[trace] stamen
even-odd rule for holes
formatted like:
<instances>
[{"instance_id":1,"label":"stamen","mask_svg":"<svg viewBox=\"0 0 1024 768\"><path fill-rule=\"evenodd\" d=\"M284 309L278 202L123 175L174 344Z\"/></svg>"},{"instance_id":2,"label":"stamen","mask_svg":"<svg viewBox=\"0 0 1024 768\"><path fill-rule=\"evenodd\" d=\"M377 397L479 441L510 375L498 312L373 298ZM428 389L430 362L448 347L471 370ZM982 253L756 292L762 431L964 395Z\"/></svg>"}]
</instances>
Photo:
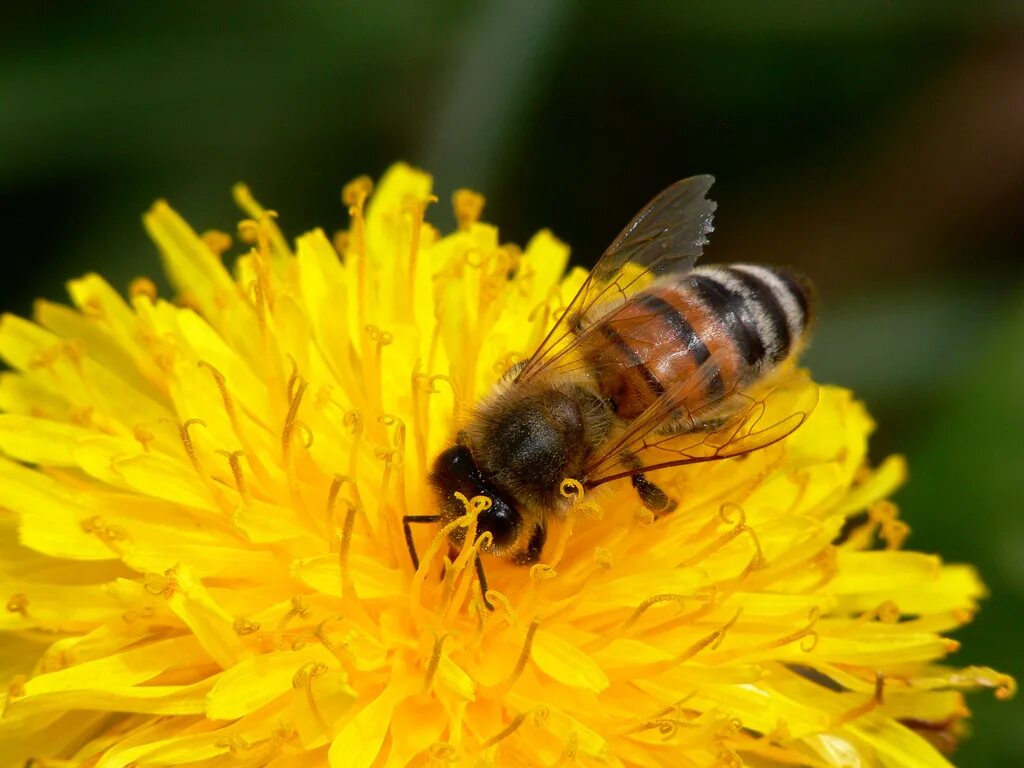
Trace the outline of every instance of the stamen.
<instances>
[{"instance_id":1,"label":"stamen","mask_svg":"<svg viewBox=\"0 0 1024 768\"><path fill-rule=\"evenodd\" d=\"M221 372L210 363L204 360L200 360L197 364L198 367L207 369L211 374L220 393L224 409L227 415L232 428L236 436L242 439L242 433L239 425L238 418L234 403L229 391L228 391L225 378Z\"/></svg>"},{"instance_id":2,"label":"stamen","mask_svg":"<svg viewBox=\"0 0 1024 768\"><path fill-rule=\"evenodd\" d=\"M533 641L540 624L539 620L535 619L529 625L520 654L513 668L505 680L496 687L496 691L501 692L495 695L497 699L509 691L510 691L525 669L531 654Z\"/></svg>"},{"instance_id":3,"label":"stamen","mask_svg":"<svg viewBox=\"0 0 1024 768\"><path fill-rule=\"evenodd\" d=\"M243 758L251 751L254 745L239 734L232 734L226 739L215 742L215 746L219 748L227 749L230 755L235 758Z\"/></svg>"},{"instance_id":4,"label":"stamen","mask_svg":"<svg viewBox=\"0 0 1024 768\"><path fill-rule=\"evenodd\" d=\"M946 678L949 684L957 688L969 688L977 686L988 688L994 688L996 698L1000 700L1008 700L1016 694L1017 688L1017 681L1010 676L987 667L971 666L960 670L951 672Z\"/></svg>"},{"instance_id":5,"label":"stamen","mask_svg":"<svg viewBox=\"0 0 1024 768\"><path fill-rule=\"evenodd\" d=\"M29 678L26 674L15 674L10 680L8 687L8 701L18 698L25 695L25 686ZM6 710L6 702L5 707Z\"/></svg>"},{"instance_id":6,"label":"stamen","mask_svg":"<svg viewBox=\"0 0 1024 768\"><path fill-rule=\"evenodd\" d=\"M375 455L384 461L384 469L378 498L386 498L392 470L397 468L399 506L405 509L405 489L404 458L406 431L404 422L396 416L388 414L384 414L378 417L378 422L386 428L394 426L393 448L387 449L379 448L375 450Z\"/></svg>"},{"instance_id":7,"label":"stamen","mask_svg":"<svg viewBox=\"0 0 1024 768\"><path fill-rule=\"evenodd\" d=\"M11 613L20 614L23 618L27 618L28 598L24 593L14 593L8 600L6 604L6 610Z\"/></svg>"},{"instance_id":8,"label":"stamen","mask_svg":"<svg viewBox=\"0 0 1024 768\"><path fill-rule=\"evenodd\" d=\"M688 567L696 564L704 560L709 556L722 548L742 534L748 534L754 543L755 554L753 559L747 568L747 572L764 566L765 560L758 536L754 530L746 524L746 516L742 508L737 505L728 503L722 505L719 511L719 516L723 522L734 526L731 530L723 534L690 557L680 562L679 567ZM735 523L730 517L729 510L735 511Z\"/></svg>"},{"instance_id":9,"label":"stamen","mask_svg":"<svg viewBox=\"0 0 1024 768\"><path fill-rule=\"evenodd\" d=\"M235 202L245 213L258 221L260 232L273 243L273 251L283 257L293 256L286 240L276 223L278 215L276 211L264 209L252 195L250 188L246 184L239 183L234 185L232 191Z\"/></svg>"},{"instance_id":10,"label":"stamen","mask_svg":"<svg viewBox=\"0 0 1024 768\"><path fill-rule=\"evenodd\" d=\"M183 422L178 425L180 439L190 463L193 469L222 511L228 512L232 509L232 505L226 499L219 485L213 481L209 474L203 468L190 433L192 427L198 425L206 428L206 423L202 419L192 418Z\"/></svg>"},{"instance_id":11,"label":"stamen","mask_svg":"<svg viewBox=\"0 0 1024 768\"><path fill-rule=\"evenodd\" d=\"M233 629L236 634L240 636L245 636L259 632L261 625L257 622L255 622L245 617L238 617L233 623Z\"/></svg>"},{"instance_id":12,"label":"stamen","mask_svg":"<svg viewBox=\"0 0 1024 768\"><path fill-rule=\"evenodd\" d=\"M297 414L309 382L298 378L295 374L289 384L289 405L282 432L282 456L287 475L289 489L292 499L299 509L304 509L304 503L301 496L298 480L292 458L292 440L297 431L303 426L297 419ZM305 447L309 447L308 442Z\"/></svg>"},{"instance_id":13,"label":"stamen","mask_svg":"<svg viewBox=\"0 0 1024 768\"><path fill-rule=\"evenodd\" d=\"M359 478L358 467L359 445L363 432L364 426L361 411L353 410L346 411L342 419L342 424L350 430L352 438L349 460L349 465L348 478ZM350 480L354 488L355 486L355 480Z\"/></svg>"},{"instance_id":14,"label":"stamen","mask_svg":"<svg viewBox=\"0 0 1024 768\"><path fill-rule=\"evenodd\" d=\"M292 682L293 689L304 690L307 702L317 724L329 739L332 735L331 730L324 718L313 695L312 684L313 679L324 674L328 671L328 667L321 663L309 662L297 671L293 677Z\"/></svg>"},{"instance_id":15,"label":"stamen","mask_svg":"<svg viewBox=\"0 0 1024 768\"><path fill-rule=\"evenodd\" d=\"M325 532L327 540L332 540L331 532L334 531L334 520L338 497L341 487L346 480L343 476L335 475L328 492L326 503Z\"/></svg>"},{"instance_id":16,"label":"stamen","mask_svg":"<svg viewBox=\"0 0 1024 768\"><path fill-rule=\"evenodd\" d=\"M141 298L147 299L153 304L156 300L158 295L158 291L154 282L147 277L141 276L133 279L129 286L129 295L133 300Z\"/></svg>"},{"instance_id":17,"label":"stamen","mask_svg":"<svg viewBox=\"0 0 1024 768\"><path fill-rule=\"evenodd\" d=\"M505 621L510 625L515 625L518 621L516 614L509 599L503 593L490 589L488 592L488 598L492 603L500 603L503 609L505 616Z\"/></svg>"},{"instance_id":18,"label":"stamen","mask_svg":"<svg viewBox=\"0 0 1024 768\"><path fill-rule=\"evenodd\" d=\"M150 451L150 443L155 439L155 435L142 425L136 425L133 429L133 436L142 447L144 452L149 453Z\"/></svg>"},{"instance_id":19,"label":"stamen","mask_svg":"<svg viewBox=\"0 0 1024 768\"><path fill-rule=\"evenodd\" d=\"M209 250L217 256L221 257L231 248L233 243L230 235L224 232L217 230L206 230L200 236L200 238Z\"/></svg>"},{"instance_id":20,"label":"stamen","mask_svg":"<svg viewBox=\"0 0 1024 768\"><path fill-rule=\"evenodd\" d=\"M274 286L271 279L272 269L271 228L277 229L273 223L276 213L272 211L263 211L254 219L242 220L237 227L241 241L256 245L249 252L256 278L268 307L273 311L276 301ZM290 249L278 230L278 242L283 254L290 257Z\"/></svg>"},{"instance_id":21,"label":"stamen","mask_svg":"<svg viewBox=\"0 0 1024 768\"><path fill-rule=\"evenodd\" d=\"M143 585L145 591L149 594L155 596L161 596L168 599L173 593L173 588L167 575L163 575L154 573L147 573L144 578Z\"/></svg>"},{"instance_id":22,"label":"stamen","mask_svg":"<svg viewBox=\"0 0 1024 768\"><path fill-rule=\"evenodd\" d=\"M563 748L562 754L548 768L560 768L568 762L575 762L578 749L579 736L578 731L574 730L570 734Z\"/></svg>"},{"instance_id":23,"label":"stamen","mask_svg":"<svg viewBox=\"0 0 1024 768\"><path fill-rule=\"evenodd\" d=\"M515 716L508 726L495 735L484 741L480 746L480 751L483 751L498 744L517 730L531 713L528 711Z\"/></svg>"},{"instance_id":24,"label":"stamen","mask_svg":"<svg viewBox=\"0 0 1024 768\"><path fill-rule=\"evenodd\" d=\"M883 697L885 677L881 671L876 671L875 678L875 686L873 694L870 700L847 711L837 716L832 720L831 727L836 728L859 718L877 707L883 703Z\"/></svg>"},{"instance_id":25,"label":"stamen","mask_svg":"<svg viewBox=\"0 0 1024 768\"><path fill-rule=\"evenodd\" d=\"M441 594L441 598L439 602L441 608L438 612L442 617L446 615L454 596L455 588L456 570L452 561L448 555L444 555L442 559L442 565L441 569L442 575Z\"/></svg>"},{"instance_id":26,"label":"stamen","mask_svg":"<svg viewBox=\"0 0 1024 768\"><path fill-rule=\"evenodd\" d=\"M431 421L430 416L430 395L440 393L435 383L442 381L448 384L453 396L453 413L458 414L457 398L453 381L449 376L438 374L429 376L418 371L419 363L418 360L412 376L413 411L416 415L413 421L413 433L419 467L427 467L427 448Z\"/></svg>"},{"instance_id":27,"label":"stamen","mask_svg":"<svg viewBox=\"0 0 1024 768\"><path fill-rule=\"evenodd\" d=\"M868 511L870 519L879 524L881 537L886 541L886 550L899 550L910 532L909 525L898 519L899 509L892 501L884 500L873 503Z\"/></svg>"},{"instance_id":28,"label":"stamen","mask_svg":"<svg viewBox=\"0 0 1024 768\"><path fill-rule=\"evenodd\" d=\"M557 572L551 565L543 563L536 563L530 567L529 574L531 581L536 584L555 578L557 576Z\"/></svg>"},{"instance_id":29,"label":"stamen","mask_svg":"<svg viewBox=\"0 0 1024 768\"><path fill-rule=\"evenodd\" d=\"M455 746L447 742L435 742L428 747L428 759L430 765L453 764L458 760L458 752Z\"/></svg>"},{"instance_id":30,"label":"stamen","mask_svg":"<svg viewBox=\"0 0 1024 768\"><path fill-rule=\"evenodd\" d=\"M464 543L460 554L451 566L460 572L465 569L470 557L474 554L473 544L475 541L477 517L480 512L490 507L491 501L488 497L478 496L470 500L458 491L453 495L463 506L466 511L464 515L443 526L433 539L421 559L419 567L413 576L410 592L411 604L415 607L422 607L422 588L432 562L448 539L450 533L459 528L466 528Z\"/></svg>"},{"instance_id":31,"label":"stamen","mask_svg":"<svg viewBox=\"0 0 1024 768\"><path fill-rule=\"evenodd\" d=\"M262 284L258 278L250 282L248 288L251 295L251 302L255 311L258 328L260 332L260 338L263 344L264 350L268 350L270 346L270 337L267 324L267 301Z\"/></svg>"},{"instance_id":32,"label":"stamen","mask_svg":"<svg viewBox=\"0 0 1024 768\"><path fill-rule=\"evenodd\" d=\"M279 648L283 647L283 634L289 622L295 617L306 618L310 615L311 609L304 604L302 596L298 595L294 595L291 599L291 606L278 622L273 633L273 643L274 647Z\"/></svg>"},{"instance_id":33,"label":"stamen","mask_svg":"<svg viewBox=\"0 0 1024 768\"><path fill-rule=\"evenodd\" d=\"M874 608L867 611L857 617L857 622L866 623L876 620L888 624L893 624L899 621L901 613L897 604L891 600L886 600Z\"/></svg>"},{"instance_id":34,"label":"stamen","mask_svg":"<svg viewBox=\"0 0 1024 768\"><path fill-rule=\"evenodd\" d=\"M452 202L455 216L460 230L465 231L469 230L479 219L484 207L485 199L481 194L468 189L458 189L453 193Z\"/></svg>"},{"instance_id":35,"label":"stamen","mask_svg":"<svg viewBox=\"0 0 1024 768\"><path fill-rule=\"evenodd\" d=\"M451 566L452 582L446 581L441 600L439 614L446 618L453 606L460 606L464 604L467 594L472 587L476 569L470 569L470 564L477 564L480 552L489 549L493 543L493 534L485 531L477 538L477 522L479 514L491 507L492 500L485 496L477 496L468 501L474 518L466 528L459 554ZM467 574L454 588L456 575Z\"/></svg>"},{"instance_id":36,"label":"stamen","mask_svg":"<svg viewBox=\"0 0 1024 768\"><path fill-rule=\"evenodd\" d=\"M227 458L235 483L236 488L245 503L249 503L251 499L241 466L240 459L246 455L244 451L235 451L231 452L218 448L217 453Z\"/></svg>"},{"instance_id":37,"label":"stamen","mask_svg":"<svg viewBox=\"0 0 1024 768\"><path fill-rule=\"evenodd\" d=\"M677 594L660 594L649 597L640 603L633 613L622 626L621 632L626 632L633 627L640 618L651 608L661 603L670 602L676 603L680 609L684 606L689 597Z\"/></svg>"},{"instance_id":38,"label":"stamen","mask_svg":"<svg viewBox=\"0 0 1024 768\"><path fill-rule=\"evenodd\" d=\"M356 512L355 506L348 502L342 530L339 539L339 548L338 552L341 581L341 594L343 598L355 595L352 585L349 564L349 555Z\"/></svg>"},{"instance_id":39,"label":"stamen","mask_svg":"<svg viewBox=\"0 0 1024 768\"><path fill-rule=\"evenodd\" d=\"M765 643L720 654L716 657L716 661L729 660L756 652L780 648L800 640L800 649L805 653L812 653L817 644L819 636L814 629L820 618L820 608L815 606L810 609L806 626L775 640Z\"/></svg>"},{"instance_id":40,"label":"stamen","mask_svg":"<svg viewBox=\"0 0 1024 768\"><path fill-rule=\"evenodd\" d=\"M198 419L189 419L179 425L179 435L189 460L196 473L203 477L205 477L196 451L189 432L190 428L195 425L206 427L205 421Z\"/></svg>"},{"instance_id":41,"label":"stamen","mask_svg":"<svg viewBox=\"0 0 1024 768\"><path fill-rule=\"evenodd\" d=\"M407 275L404 300L399 304L399 312L405 320L412 321L415 317L415 304L417 295L416 286L417 265L422 231L424 225L425 211L427 205L438 200L436 196L430 195L424 199L412 199L408 207L412 214L412 222L408 260L408 264L397 264L396 274L403 274Z\"/></svg>"},{"instance_id":42,"label":"stamen","mask_svg":"<svg viewBox=\"0 0 1024 768\"><path fill-rule=\"evenodd\" d=\"M101 516L96 515L80 521L80 528L84 533L94 535L114 552L119 555L124 555L124 549L121 543L128 539L127 533L122 527L115 525L107 525Z\"/></svg>"},{"instance_id":43,"label":"stamen","mask_svg":"<svg viewBox=\"0 0 1024 768\"><path fill-rule=\"evenodd\" d=\"M131 625L140 620L151 618L155 615L155 609L151 606L147 606L136 610L126 610L120 615L125 624ZM63 651L61 655L67 655Z\"/></svg>"},{"instance_id":44,"label":"stamen","mask_svg":"<svg viewBox=\"0 0 1024 768\"><path fill-rule=\"evenodd\" d=\"M351 219L350 243L358 260L357 278L358 282L358 316L361 325L366 323L366 312L368 308L368 267L366 254L365 223L363 210L366 201L373 188L373 181L367 176L361 176L345 185L342 192L342 201L347 208ZM350 266L348 258L345 265Z\"/></svg>"},{"instance_id":45,"label":"stamen","mask_svg":"<svg viewBox=\"0 0 1024 768\"><path fill-rule=\"evenodd\" d=\"M424 683L422 690L424 694L428 693L433 685L433 681L441 660L444 641L453 633L447 632L440 635L436 636L426 669Z\"/></svg>"},{"instance_id":46,"label":"stamen","mask_svg":"<svg viewBox=\"0 0 1024 768\"><path fill-rule=\"evenodd\" d=\"M393 343L394 337L392 333L385 331L372 324L364 326L365 334L370 343L368 351L364 346L362 355L364 379L366 390L372 399L371 406L371 413L379 413L383 411L381 400L382 392L382 382L381 377L383 348Z\"/></svg>"},{"instance_id":47,"label":"stamen","mask_svg":"<svg viewBox=\"0 0 1024 768\"><path fill-rule=\"evenodd\" d=\"M838 548L833 545L828 545L813 557L808 564L821 570L821 576L817 582L804 590L807 594L816 592L827 584L838 575L839 571L837 556L838 556Z\"/></svg>"}]
</instances>

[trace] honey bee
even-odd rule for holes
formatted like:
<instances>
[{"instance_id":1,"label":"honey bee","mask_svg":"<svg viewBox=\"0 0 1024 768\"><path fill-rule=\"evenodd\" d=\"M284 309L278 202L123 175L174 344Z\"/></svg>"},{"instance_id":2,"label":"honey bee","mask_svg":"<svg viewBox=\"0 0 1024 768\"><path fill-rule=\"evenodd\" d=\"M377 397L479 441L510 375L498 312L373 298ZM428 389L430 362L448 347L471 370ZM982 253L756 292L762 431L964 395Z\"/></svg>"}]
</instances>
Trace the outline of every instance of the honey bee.
<instances>
[{"instance_id":1,"label":"honey bee","mask_svg":"<svg viewBox=\"0 0 1024 768\"><path fill-rule=\"evenodd\" d=\"M491 505L478 514L477 531L492 536L482 551L526 566L540 559L551 517L564 517L572 502L562 491L565 479L575 479L586 489L629 477L643 505L657 517L671 512L677 503L646 475L654 469L736 457L779 441L800 426L816 402L816 389L805 377L789 376L789 383L767 385L775 372L801 348L812 312L808 284L789 270L746 264L695 267L712 227L716 204L705 196L714 179L705 175L682 180L665 189L643 208L608 247L548 335L529 358L513 366L477 406L452 445L438 456L428 479L438 496L438 514L405 516L403 526L412 562L418 567L411 523L450 523L466 513L456 495L489 497ZM475 565L487 608L485 573L478 554ZM449 536L452 547L461 545L466 528L455 528Z\"/></svg>"}]
</instances>

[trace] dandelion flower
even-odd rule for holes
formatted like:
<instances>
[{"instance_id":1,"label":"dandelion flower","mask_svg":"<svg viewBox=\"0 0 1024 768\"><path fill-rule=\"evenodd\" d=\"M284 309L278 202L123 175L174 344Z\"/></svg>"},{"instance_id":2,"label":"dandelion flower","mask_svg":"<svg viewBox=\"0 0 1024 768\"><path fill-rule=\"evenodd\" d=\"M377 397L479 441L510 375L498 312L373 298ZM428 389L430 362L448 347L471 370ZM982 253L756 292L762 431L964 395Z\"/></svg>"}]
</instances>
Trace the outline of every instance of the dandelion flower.
<instances>
[{"instance_id":1,"label":"dandelion flower","mask_svg":"<svg viewBox=\"0 0 1024 768\"><path fill-rule=\"evenodd\" d=\"M662 472L680 508L654 524L625 481L582 499L533 568L487 560L494 611L485 610L475 584L472 536L445 569L446 543L437 527L416 532L422 563L414 573L402 536L401 517L434 508L426 477L432 459L451 441L457 420L513 360L527 356L584 277L578 268L563 276L569 249L545 231L521 249L500 243L497 229L480 221L484 199L465 190L455 195L457 231L443 236L423 220L432 198L430 177L401 164L388 171L375 192L366 178L344 188L350 228L332 238L318 229L290 242L243 186L234 195L248 217L237 230L245 255L224 266L233 238L217 231L198 235L164 202L144 216L176 293L169 301L141 278L124 298L96 274L69 283L72 307L39 301L33 322L7 315L0 325L0 354L11 370L0 377L0 559L2 706L0 758L4 765L197 766L613 765L618 766L943 766L968 714L961 692L984 686L1010 696L1013 680L988 669L944 666L957 644L945 635L972 617L984 589L971 569L901 548L907 532L888 496L905 476L901 459L867 464L870 417L848 391L826 386L809 421L785 440L746 457Z\"/></svg>"}]
</instances>

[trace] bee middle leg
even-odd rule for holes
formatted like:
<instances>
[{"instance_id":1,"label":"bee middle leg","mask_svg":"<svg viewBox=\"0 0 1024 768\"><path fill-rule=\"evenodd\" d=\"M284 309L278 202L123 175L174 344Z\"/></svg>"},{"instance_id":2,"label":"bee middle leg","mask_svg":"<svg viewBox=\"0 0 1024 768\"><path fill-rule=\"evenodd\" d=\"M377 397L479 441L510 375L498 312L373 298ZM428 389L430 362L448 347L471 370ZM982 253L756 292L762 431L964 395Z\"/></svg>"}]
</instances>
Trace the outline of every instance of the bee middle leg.
<instances>
[{"instance_id":1,"label":"bee middle leg","mask_svg":"<svg viewBox=\"0 0 1024 768\"><path fill-rule=\"evenodd\" d=\"M514 555L513 559L516 564L523 565L532 565L539 561L546 539L547 531L544 525L538 524L534 528L525 548L521 551Z\"/></svg>"},{"instance_id":2,"label":"bee middle leg","mask_svg":"<svg viewBox=\"0 0 1024 768\"><path fill-rule=\"evenodd\" d=\"M645 474L639 470L640 463L636 456L627 453L622 456L622 460L625 465L636 470L631 477L632 484L644 506L657 517L673 512L677 508L677 503L669 497L667 493L656 484L647 478Z\"/></svg>"},{"instance_id":3,"label":"bee middle leg","mask_svg":"<svg viewBox=\"0 0 1024 768\"><path fill-rule=\"evenodd\" d=\"M677 503L667 495L665 491L651 481L641 472L638 472L631 477L633 487L635 488L642 503L649 510L657 517L673 512L677 508Z\"/></svg>"}]
</instances>

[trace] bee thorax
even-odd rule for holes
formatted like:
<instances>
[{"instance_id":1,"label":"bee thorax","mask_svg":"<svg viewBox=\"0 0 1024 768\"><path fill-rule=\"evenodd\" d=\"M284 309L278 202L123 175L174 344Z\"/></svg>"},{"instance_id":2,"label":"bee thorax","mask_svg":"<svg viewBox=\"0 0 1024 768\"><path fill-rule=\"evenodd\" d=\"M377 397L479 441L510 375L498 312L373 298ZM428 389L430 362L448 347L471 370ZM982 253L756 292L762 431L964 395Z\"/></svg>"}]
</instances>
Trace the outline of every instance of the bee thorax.
<instances>
[{"instance_id":1,"label":"bee thorax","mask_svg":"<svg viewBox=\"0 0 1024 768\"><path fill-rule=\"evenodd\" d=\"M516 498L525 503L549 506L560 498L559 490L562 480L580 471L585 447L585 431L584 418L576 399L554 388L528 397L498 401L482 421L482 428L474 441L474 451L483 472L498 484L508 489Z\"/></svg>"}]
</instances>

